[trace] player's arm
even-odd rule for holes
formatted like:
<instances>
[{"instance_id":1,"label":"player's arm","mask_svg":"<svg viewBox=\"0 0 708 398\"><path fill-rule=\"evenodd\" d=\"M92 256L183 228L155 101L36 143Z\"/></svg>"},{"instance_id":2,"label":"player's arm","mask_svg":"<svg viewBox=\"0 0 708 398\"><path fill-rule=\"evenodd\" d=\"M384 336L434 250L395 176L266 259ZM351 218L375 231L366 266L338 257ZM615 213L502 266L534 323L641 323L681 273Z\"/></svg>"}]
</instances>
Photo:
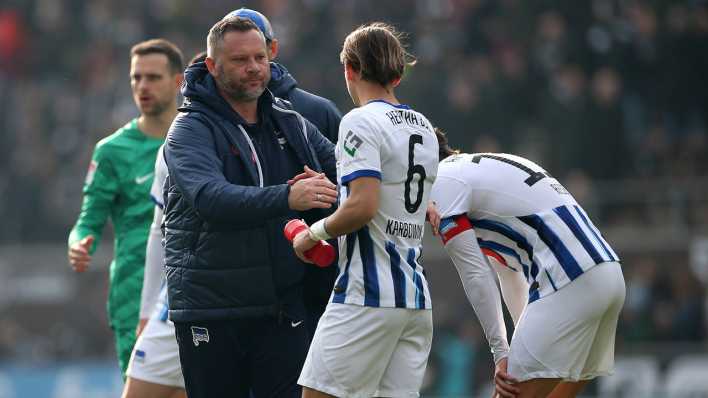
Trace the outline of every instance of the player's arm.
<instances>
[{"instance_id":1,"label":"player's arm","mask_svg":"<svg viewBox=\"0 0 708 398\"><path fill-rule=\"evenodd\" d=\"M488 264L478 244L476 234L465 214L446 218L442 221L441 230L445 250L452 260L461 279L466 295L476 314L481 324L494 357L494 362L497 363L508 355L509 348L501 304L501 300L494 272Z\"/></svg>"},{"instance_id":2,"label":"player's arm","mask_svg":"<svg viewBox=\"0 0 708 398\"><path fill-rule=\"evenodd\" d=\"M140 334L155 307L163 278L163 263L164 255L161 241L162 237L160 226L163 215L163 211L161 207L157 206L155 208L153 221L151 225L147 243L145 268L141 298L140 312L138 328L136 332L136 336Z\"/></svg>"},{"instance_id":3,"label":"player's arm","mask_svg":"<svg viewBox=\"0 0 708 398\"><path fill-rule=\"evenodd\" d=\"M68 259L73 269L77 272L84 272L90 264L91 256L98 245L105 224L110 214L111 208L118 191L118 178L111 160L106 154L106 148L98 146L94 151L92 159L83 189L83 198L80 213L76 223L70 233L68 240Z\"/></svg>"},{"instance_id":4,"label":"player's arm","mask_svg":"<svg viewBox=\"0 0 708 398\"><path fill-rule=\"evenodd\" d=\"M349 182L350 193L347 199L332 215L313 224L310 229L296 236L293 242L293 246L298 257L303 261L310 263L312 262L304 257L304 253L311 248L320 240L327 240L359 230L373 219L379 207L380 179L373 177L361 177Z\"/></svg>"},{"instance_id":5,"label":"player's arm","mask_svg":"<svg viewBox=\"0 0 708 398\"><path fill-rule=\"evenodd\" d=\"M155 171L155 176L150 194L155 204L153 220L150 229L147 243L145 268L142 291L138 329L136 331L136 335L139 335L150 317L158 299L160 288L163 278L163 268L164 252L162 244L161 221L162 223L164 203L163 202L162 188L167 174L167 167L164 161L163 147L161 147L156 158Z\"/></svg>"}]
</instances>

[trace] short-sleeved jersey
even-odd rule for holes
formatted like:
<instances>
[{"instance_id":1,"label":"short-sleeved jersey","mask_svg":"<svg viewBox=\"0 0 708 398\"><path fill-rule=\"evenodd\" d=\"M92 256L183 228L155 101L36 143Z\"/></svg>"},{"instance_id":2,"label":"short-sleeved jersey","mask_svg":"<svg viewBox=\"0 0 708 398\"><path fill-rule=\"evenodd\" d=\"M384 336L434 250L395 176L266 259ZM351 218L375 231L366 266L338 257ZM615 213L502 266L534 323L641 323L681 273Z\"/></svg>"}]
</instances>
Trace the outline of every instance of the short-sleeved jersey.
<instances>
[{"instance_id":1,"label":"short-sleeved jersey","mask_svg":"<svg viewBox=\"0 0 708 398\"><path fill-rule=\"evenodd\" d=\"M80 215L69 236L69 246L89 235L93 235L95 239L91 252L97 247L106 221L110 218L114 231L114 258L110 267L110 289L108 297L108 313L111 326L120 329L133 329L138 321L145 257L145 249L154 206L150 198L150 188L153 181L155 161L158 147L164 142L163 138L150 137L139 130L136 118L114 133L100 141L95 148L83 190L84 195Z\"/></svg>"},{"instance_id":2,"label":"short-sleeved jersey","mask_svg":"<svg viewBox=\"0 0 708 398\"><path fill-rule=\"evenodd\" d=\"M156 162L155 163L155 175L150 190L150 195L153 201L160 209L164 209L163 186L168 174L168 170L164 156L164 145L158 149Z\"/></svg>"},{"instance_id":3,"label":"short-sleeved jersey","mask_svg":"<svg viewBox=\"0 0 708 398\"><path fill-rule=\"evenodd\" d=\"M342 205L347 201L350 181L360 177L373 177L381 180L379 208L373 219L360 230L339 238L339 272L332 298L332 302L377 307L391 307L421 309L431 309L430 293L423 268L419 262L427 204L438 166L438 143L430 122L421 114L404 105L393 105L377 99L350 112L341 121L336 151L338 180Z\"/></svg>"},{"instance_id":4,"label":"short-sleeved jersey","mask_svg":"<svg viewBox=\"0 0 708 398\"><path fill-rule=\"evenodd\" d=\"M529 284L529 303L558 290L597 264L620 260L582 208L565 188L538 165L526 159L514 155L494 153L452 155L441 162L438 177L432 191L431 200L435 201L443 219L440 233L444 235L460 226L449 217L466 214L476 233L480 249L513 269L523 272Z\"/></svg>"}]
</instances>

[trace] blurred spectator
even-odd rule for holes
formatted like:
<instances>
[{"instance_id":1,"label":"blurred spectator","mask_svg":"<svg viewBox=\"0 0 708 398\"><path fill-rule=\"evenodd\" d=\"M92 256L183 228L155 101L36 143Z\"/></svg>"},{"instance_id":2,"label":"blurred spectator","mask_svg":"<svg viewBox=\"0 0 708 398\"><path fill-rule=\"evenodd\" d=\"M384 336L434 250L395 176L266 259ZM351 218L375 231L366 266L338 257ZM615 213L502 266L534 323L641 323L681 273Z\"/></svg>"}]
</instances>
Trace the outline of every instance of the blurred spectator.
<instances>
[{"instance_id":1,"label":"blurred spectator","mask_svg":"<svg viewBox=\"0 0 708 398\"><path fill-rule=\"evenodd\" d=\"M304 1L297 6L283 0L253 1L255 7L269 11L285 42L282 58L301 79L302 86L333 98L345 109L348 100L341 86L341 69L337 57L339 39L350 27L382 15L411 33L412 44L421 54L421 63L413 69L417 85L404 85L405 96L422 109L428 109L434 123L446 129L453 143L469 150L482 134L493 138L500 150L534 154L558 178L577 168L593 179L613 179L674 174L690 176L708 172L705 150L708 110L708 52L702 49L708 41L708 5L704 2L675 2L666 0L653 3L595 0L581 6L551 1L528 4L514 0L495 2L489 0L416 2L397 0L372 8L363 3ZM0 232L2 239L52 240L67 229L73 209L92 143L133 114L127 86L120 77L128 44L152 36L167 36L189 52L204 47L201 39L210 22L234 6L231 1L178 2L127 0L119 4L109 1L33 0L11 2L0 9L0 87L6 95L0 101L0 146L13 149L12 155L1 160L0 186L14 186L5 201L13 203L35 197L21 212L2 210L14 233ZM22 222L43 214L42 224Z\"/></svg>"}]
</instances>

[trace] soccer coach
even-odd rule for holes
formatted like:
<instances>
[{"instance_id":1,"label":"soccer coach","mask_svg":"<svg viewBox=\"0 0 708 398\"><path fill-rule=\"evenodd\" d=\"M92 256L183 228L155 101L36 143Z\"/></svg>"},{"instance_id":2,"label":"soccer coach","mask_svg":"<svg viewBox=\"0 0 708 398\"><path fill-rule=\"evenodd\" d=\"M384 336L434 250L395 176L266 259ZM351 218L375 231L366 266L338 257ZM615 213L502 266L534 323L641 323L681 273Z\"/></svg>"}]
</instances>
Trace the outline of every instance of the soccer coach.
<instances>
[{"instance_id":1,"label":"soccer coach","mask_svg":"<svg viewBox=\"0 0 708 398\"><path fill-rule=\"evenodd\" d=\"M228 17L211 27L207 40L207 60L188 67L182 92L185 101L168 134L165 153L169 173L165 186L165 260L170 319L174 322L187 394L191 398L225 396L248 397L250 389L256 397L300 397L300 388L295 384L309 347L302 288L305 265L296 258L282 232L285 221L291 218L318 219L336 202L334 148L312 124L267 90L270 74L265 37L251 20L235 17ZM287 181L302 172L304 165L323 174L302 179L290 186Z\"/></svg>"}]
</instances>

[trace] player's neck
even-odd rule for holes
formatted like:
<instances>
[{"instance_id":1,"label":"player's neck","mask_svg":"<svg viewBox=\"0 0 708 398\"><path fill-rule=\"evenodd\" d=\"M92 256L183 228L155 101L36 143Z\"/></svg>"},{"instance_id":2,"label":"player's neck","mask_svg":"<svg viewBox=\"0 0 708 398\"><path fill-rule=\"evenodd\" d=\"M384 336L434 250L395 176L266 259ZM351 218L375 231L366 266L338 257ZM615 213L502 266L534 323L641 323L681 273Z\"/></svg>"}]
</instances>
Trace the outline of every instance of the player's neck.
<instances>
[{"instance_id":1,"label":"player's neck","mask_svg":"<svg viewBox=\"0 0 708 398\"><path fill-rule=\"evenodd\" d=\"M375 100L382 100L395 105L399 105L400 104L395 95L392 87L384 87L378 84L372 83L365 81L360 81L357 88L357 92L360 106L366 105L368 103Z\"/></svg>"},{"instance_id":2,"label":"player's neck","mask_svg":"<svg viewBox=\"0 0 708 398\"><path fill-rule=\"evenodd\" d=\"M166 135L173 120L177 114L176 105L174 108L166 111L158 115L141 115L138 119L138 129L148 136L155 138L164 138Z\"/></svg>"}]
</instances>

